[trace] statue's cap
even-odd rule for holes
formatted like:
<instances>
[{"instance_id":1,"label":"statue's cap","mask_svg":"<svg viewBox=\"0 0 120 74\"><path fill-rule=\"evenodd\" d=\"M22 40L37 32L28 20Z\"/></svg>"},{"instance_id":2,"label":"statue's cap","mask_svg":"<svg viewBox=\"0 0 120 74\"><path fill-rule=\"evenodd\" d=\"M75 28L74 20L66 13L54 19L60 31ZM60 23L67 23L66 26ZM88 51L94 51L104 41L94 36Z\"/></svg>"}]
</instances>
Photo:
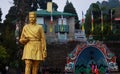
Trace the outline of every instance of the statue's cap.
<instances>
[{"instance_id":1,"label":"statue's cap","mask_svg":"<svg viewBox=\"0 0 120 74\"><path fill-rule=\"evenodd\" d=\"M36 12L32 11L33 12L29 12L29 16L30 15L33 14L31 15L36 15Z\"/></svg>"}]
</instances>

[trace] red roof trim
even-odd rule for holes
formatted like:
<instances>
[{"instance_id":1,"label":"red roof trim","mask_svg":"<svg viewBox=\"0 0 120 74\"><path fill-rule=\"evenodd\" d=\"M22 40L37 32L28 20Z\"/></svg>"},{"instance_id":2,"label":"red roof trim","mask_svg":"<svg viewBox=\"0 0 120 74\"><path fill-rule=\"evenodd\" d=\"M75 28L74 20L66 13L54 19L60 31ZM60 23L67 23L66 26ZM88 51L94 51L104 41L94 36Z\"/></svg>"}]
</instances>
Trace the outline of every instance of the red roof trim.
<instances>
[{"instance_id":1,"label":"red roof trim","mask_svg":"<svg viewBox=\"0 0 120 74\"><path fill-rule=\"evenodd\" d=\"M120 21L120 17L116 18L113 20L117 21Z\"/></svg>"}]
</instances>

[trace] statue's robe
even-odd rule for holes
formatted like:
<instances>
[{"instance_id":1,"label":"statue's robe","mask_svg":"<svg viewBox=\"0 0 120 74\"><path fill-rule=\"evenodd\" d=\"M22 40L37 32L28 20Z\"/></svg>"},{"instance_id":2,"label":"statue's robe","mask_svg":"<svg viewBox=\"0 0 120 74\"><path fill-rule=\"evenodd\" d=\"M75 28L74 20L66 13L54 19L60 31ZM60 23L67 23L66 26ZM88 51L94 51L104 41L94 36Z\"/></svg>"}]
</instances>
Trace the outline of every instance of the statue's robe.
<instances>
[{"instance_id":1,"label":"statue's robe","mask_svg":"<svg viewBox=\"0 0 120 74\"><path fill-rule=\"evenodd\" d=\"M23 43L24 39L27 38L30 40L25 44L24 45L23 55L22 58L23 60L27 59L36 60L44 60L47 55L46 52L46 42L44 32L42 25L35 24L35 25L26 24L23 28L20 39L19 41L21 42L19 43Z\"/></svg>"}]
</instances>

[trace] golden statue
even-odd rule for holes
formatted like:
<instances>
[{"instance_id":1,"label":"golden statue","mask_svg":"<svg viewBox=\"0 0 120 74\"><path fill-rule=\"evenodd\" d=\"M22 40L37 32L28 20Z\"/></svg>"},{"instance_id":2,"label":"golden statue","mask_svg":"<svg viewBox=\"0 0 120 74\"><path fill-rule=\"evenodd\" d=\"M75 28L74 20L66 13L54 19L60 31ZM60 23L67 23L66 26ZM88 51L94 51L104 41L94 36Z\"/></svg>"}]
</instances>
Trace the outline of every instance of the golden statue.
<instances>
[{"instance_id":1,"label":"golden statue","mask_svg":"<svg viewBox=\"0 0 120 74\"><path fill-rule=\"evenodd\" d=\"M25 74L31 74L31 68L32 70L32 74L37 74L38 72L39 65L41 60L45 60L46 55L47 57L46 50L46 42L44 32L42 25L40 25L36 24L36 13L34 12L29 12L29 24L26 24L23 28L21 35L20 40L19 40L21 44L24 44L24 49L23 53L22 60L25 60Z\"/></svg>"}]
</instances>

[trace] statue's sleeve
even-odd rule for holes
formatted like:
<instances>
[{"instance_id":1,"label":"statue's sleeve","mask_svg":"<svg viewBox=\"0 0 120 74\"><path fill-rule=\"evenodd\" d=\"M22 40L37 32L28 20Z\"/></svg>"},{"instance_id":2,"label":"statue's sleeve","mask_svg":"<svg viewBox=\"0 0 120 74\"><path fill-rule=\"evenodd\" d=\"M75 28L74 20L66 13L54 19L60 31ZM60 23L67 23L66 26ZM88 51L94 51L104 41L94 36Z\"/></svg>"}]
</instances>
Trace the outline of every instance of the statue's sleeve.
<instances>
[{"instance_id":1,"label":"statue's sleeve","mask_svg":"<svg viewBox=\"0 0 120 74\"><path fill-rule=\"evenodd\" d=\"M41 39L43 52L44 57L48 56L47 55L46 48L46 40L44 32L43 27L41 27Z\"/></svg>"}]
</instances>

